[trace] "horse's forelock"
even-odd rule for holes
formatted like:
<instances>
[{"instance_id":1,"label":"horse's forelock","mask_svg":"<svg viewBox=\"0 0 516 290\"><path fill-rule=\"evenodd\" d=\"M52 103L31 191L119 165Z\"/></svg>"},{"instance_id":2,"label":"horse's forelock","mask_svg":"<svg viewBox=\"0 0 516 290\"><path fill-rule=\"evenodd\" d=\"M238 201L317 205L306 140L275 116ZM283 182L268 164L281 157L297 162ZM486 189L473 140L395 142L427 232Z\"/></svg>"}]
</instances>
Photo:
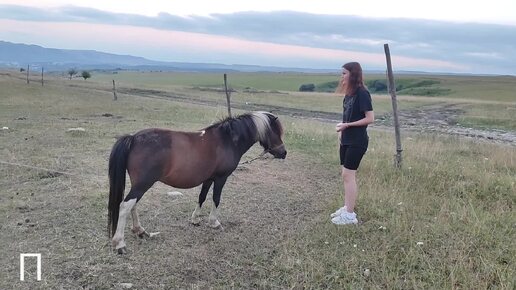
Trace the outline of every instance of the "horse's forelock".
<instances>
[{"instance_id":1,"label":"horse's forelock","mask_svg":"<svg viewBox=\"0 0 516 290\"><path fill-rule=\"evenodd\" d=\"M257 130L257 137L258 141L260 141L266 143L268 136L267 132L271 131L271 126L270 122L269 113L265 112L255 112L253 113L252 114L252 118Z\"/></svg>"}]
</instances>

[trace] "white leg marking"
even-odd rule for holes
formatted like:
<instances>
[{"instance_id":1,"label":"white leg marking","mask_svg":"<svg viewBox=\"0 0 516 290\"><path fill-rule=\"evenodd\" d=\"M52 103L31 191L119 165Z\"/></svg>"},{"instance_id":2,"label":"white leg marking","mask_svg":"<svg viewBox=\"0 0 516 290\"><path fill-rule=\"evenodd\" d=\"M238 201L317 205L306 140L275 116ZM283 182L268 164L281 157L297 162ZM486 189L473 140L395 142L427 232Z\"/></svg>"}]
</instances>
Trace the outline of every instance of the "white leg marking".
<instances>
[{"instance_id":1,"label":"white leg marking","mask_svg":"<svg viewBox=\"0 0 516 290\"><path fill-rule=\"evenodd\" d=\"M213 228L217 228L222 226L218 220L218 214L219 216L218 208L217 208L214 203L209 216L209 225Z\"/></svg>"},{"instance_id":2,"label":"white leg marking","mask_svg":"<svg viewBox=\"0 0 516 290\"><path fill-rule=\"evenodd\" d=\"M192 224L199 225L201 220L199 217L199 216L201 212L201 208L198 203L196 208L192 214L191 220Z\"/></svg>"},{"instance_id":3,"label":"white leg marking","mask_svg":"<svg viewBox=\"0 0 516 290\"><path fill-rule=\"evenodd\" d=\"M120 206L119 217L117 225L116 233L113 237L112 242L116 249L122 248L126 246L125 242L124 241L124 233L126 222L126 220L127 216L132 209L133 207L136 203L136 198L130 200L126 202L123 201Z\"/></svg>"}]
</instances>

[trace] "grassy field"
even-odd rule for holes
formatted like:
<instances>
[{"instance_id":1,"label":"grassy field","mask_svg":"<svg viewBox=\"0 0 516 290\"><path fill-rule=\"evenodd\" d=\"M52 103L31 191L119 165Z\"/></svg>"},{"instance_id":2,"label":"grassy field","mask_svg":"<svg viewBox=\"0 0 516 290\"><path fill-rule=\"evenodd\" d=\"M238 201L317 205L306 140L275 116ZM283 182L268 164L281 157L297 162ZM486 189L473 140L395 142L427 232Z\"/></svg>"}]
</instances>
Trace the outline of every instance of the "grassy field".
<instances>
[{"instance_id":1,"label":"grassy field","mask_svg":"<svg viewBox=\"0 0 516 290\"><path fill-rule=\"evenodd\" d=\"M405 82L412 82L428 80L439 83L431 86L447 91L445 97L433 96L415 96L402 94L398 96L400 110L412 110L438 103L445 105L450 104L457 104L464 112L457 122L465 127L488 128L507 130L516 130L516 122L513 117L516 112L516 78L512 76L438 76L398 75L398 80ZM230 86L238 90L231 95L235 101L242 102L277 105L337 113L341 111L341 106L336 104L335 100L341 98L330 93L304 93L296 92L300 85L307 83L321 84L339 79L337 75L327 74L261 73L235 73L228 76ZM112 79L123 85L144 88L149 88L167 91L191 91L197 88L223 87L222 73L174 73L120 72L116 74L103 73L94 75L94 80L99 82L108 84ZM373 94L376 114L383 114L392 111L390 97L385 94ZM385 75L365 75L366 80L377 79L385 79ZM209 91L194 92L194 95L210 98ZM292 97L287 99L284 94L278 94L277 91L286 92ZM245 91L245 87L260 91L260 93ZM210 95L220 99L220 92Z\"/></svg>"},{"instance_id":2,"label":"grassy field","mask_svg":"<svg viewBox=\"0 0 516 290\"><path fill-rule=\"evenodd\" d=\"M0 213L2 234L0 289L121 289L121 283L132 283L135 289L306 289L515 289L515 260L516 148L432 134L403 133L404 161L402 170L393 169L394 140L390 133L370 129L371 145L358 173L360 191L357 211L361 225L339 228L330 223L328 215L341 205L342 187L340 183L336 136L332 124L280 115L286 130L284 141L289 151L286 161L259 160L234 172L222 194L222 222L226 231L214 231L205 226L189 226L189 217L195 206L199 188L184 191L184 198L172 199L165 194L170 188L157 184L140 202L140 218L146 230L163 232L157 239L141 241L126 233L129 255L121 257L113 253L106 235L107 161L114 137L149 127L163 127L181 130L197 130L225 116L225 107L177 102L164 98L147 98L124 94L114 103L109 87L99 76L89 81L52 79L43 87L36 83L26 84L17 77L0 75L0 126L10 128L0 131ZM289 94L235 94L235 102L259 102L292 107L340 112L341 99L330 94ZM149 88L205 100L225 99L222 93L200 91L183 85L165 83L168 76L163 76L163 81L155 84L141 78L119 79L120 86ZM43 253L43 282L34 282L34 267L29 267L24 282L19 281L19 253ZM416 108L435 103L456 101L443 98L406 97L404 101ZM483 102L467 102L476 116L487 120L497 111L485 112ZM388 97L374 96L375 106L385 100L385 113L388 108ZM257 145L243 159L253 158L261 151ZM75 127L85 127L85 132L68 132ZM264 85L260 90L278 90ZM503 107L509 105L502 99L497 99ZM20 165L50 169L41 170Z\"/></svg>"},{"instance_id":3,"label":"grassy field","mask_svg":"<svg viewBox=\"0 0 516 290\"><path fill-rule=\"evenodd\" d=\"M446 96L450 98L493 101L516 102L516 77L512 76L434 76L401 74L394 77L397 82L416 80L428 80L437 82L436 86L451 91ZM94 73L94 79L101 81L110 81L114 78L117 82L128 83L140 86L147 86L157 89L176 85L185 86L216 87L223 87L223 80L222 73L188 73L136 72L130 72L121 71L116 74L106 73ZM253 88L263 90L297 91L302 84L312 83L316 85L337 80L340 76L336 74L282 73L228 73L228 81L230 86L236 89ZM385 75L373 74L365 75L365 80L386 79Z\"/></svg>"}]
</instances>

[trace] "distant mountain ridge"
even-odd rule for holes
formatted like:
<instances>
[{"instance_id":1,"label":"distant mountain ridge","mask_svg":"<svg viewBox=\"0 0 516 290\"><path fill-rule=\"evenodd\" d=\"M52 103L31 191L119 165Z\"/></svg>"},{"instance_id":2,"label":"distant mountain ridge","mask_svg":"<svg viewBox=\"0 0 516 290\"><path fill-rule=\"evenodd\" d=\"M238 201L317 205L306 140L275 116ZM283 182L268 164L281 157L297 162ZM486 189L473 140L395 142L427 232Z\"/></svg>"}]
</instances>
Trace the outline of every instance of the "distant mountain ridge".
<instances>
[{"instance_id":1,"label":"distant mountain ridge","mask_svg":"<svg viewBox=\"0 0 516 290\"><path fill-rule=\"evenodd\" d=\"M287 68L267 66L251 65L240 65L236 64L232 65L209 63L169 62L154 61L141 57L126 55L121 55L102 52L91 50L75 50L48 48L36 45L13 43L0 40L0 67L21 68L28 65L41 67L42 65L46 70L53 71L60 71L75 67L79 69L127 69L177 71L231 71L254 72L264 71L275 72L281 72L286 71L332 73L338 72L340 70L322 69L296 68Z\"/></svg>"},{"instance_id":2,"label":"distant mountain ridge","mask_svg":"<svg viewBox=\"0 0 516 290\"><path fill-rule=\"evenodd\" d=\"M101 52L90 50L74 50L47 48L36 45L19 44L2 41L0 41L0 62L4 63L8 62L27 63L48 63L65 64L69 63L84 64L103 64L116 63L126 65L138 65L155 64L156 62L148 60L142 57L138 57L127 55L120 55Z\"/></svg>"}]
</instances>

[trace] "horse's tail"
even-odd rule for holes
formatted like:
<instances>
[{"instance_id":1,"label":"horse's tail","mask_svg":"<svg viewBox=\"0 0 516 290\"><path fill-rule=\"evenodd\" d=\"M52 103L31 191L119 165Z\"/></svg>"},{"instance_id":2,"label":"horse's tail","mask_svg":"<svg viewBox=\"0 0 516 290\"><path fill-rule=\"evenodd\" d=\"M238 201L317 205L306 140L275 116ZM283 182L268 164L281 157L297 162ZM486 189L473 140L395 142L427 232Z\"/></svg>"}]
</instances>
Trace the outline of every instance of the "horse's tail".
<instances>
[{"instance_id":1,"label":"horse's tail","mask_svg":"<svg viewBox=\"0 0 516 290\"><path fill-rule=\"evenodd\" d=\"M119 208L124 196L126 177L127 161L129 153L130 153L133 140L133 136L129 135L121 136L114 145L111 152L109 162L109 176L110 188L108 208L108 231L109 237L112 237L116 231L119 215Z\"/></svg>"}]
</instances>

